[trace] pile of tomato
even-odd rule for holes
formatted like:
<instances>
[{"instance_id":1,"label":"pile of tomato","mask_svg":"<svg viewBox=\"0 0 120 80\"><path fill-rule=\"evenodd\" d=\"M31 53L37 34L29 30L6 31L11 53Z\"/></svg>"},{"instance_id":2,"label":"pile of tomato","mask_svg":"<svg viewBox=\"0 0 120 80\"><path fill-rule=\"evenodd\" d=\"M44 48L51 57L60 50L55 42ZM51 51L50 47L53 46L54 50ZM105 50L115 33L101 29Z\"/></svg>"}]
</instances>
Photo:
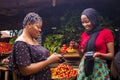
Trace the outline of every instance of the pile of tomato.
<instances>
[{"instance_id":1,"label":"pile of tomato","mask_svg":"<svg viewBox=\"0 0 120 80\"><path fill-rule=\"evenodd\" d=\"M55 68L51 69L52 73L52 75L56 78L72 78L77 76L77 70L74 70L73 67L66 64L62 64L64 63L60 64Z\"/></svg>"},{"instance_id":2,"label":"pile of tomato","mask_svg":"<svg viewBox=\"0 0 120 80\"><path fill-rule=\"evenodd\" d=\"M11 51L12 47L12 45L6 42L0 42L0 53L9 53Z\"/></svg>"}]
</instances>

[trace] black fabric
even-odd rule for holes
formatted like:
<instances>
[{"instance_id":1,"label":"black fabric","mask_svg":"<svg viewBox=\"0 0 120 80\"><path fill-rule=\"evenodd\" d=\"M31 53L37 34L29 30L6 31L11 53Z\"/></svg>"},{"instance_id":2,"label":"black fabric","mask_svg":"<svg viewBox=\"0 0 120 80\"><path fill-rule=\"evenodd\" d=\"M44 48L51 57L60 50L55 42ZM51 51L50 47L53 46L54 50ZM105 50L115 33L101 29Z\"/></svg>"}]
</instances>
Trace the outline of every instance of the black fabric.
<instances>
[{"instance_id":1,"label":"black fabric","mask_svg":"<svg viewBox=\"0 0 120 80\"><path fill-rule=\"evenodd\" d=\"M92 34L88 41L87 41L84 52L87 53L85 52L93 51L94 52L96 50L95 45L95 41L97 37L99 32L95 32L97 33ZM86 58L84 62L84 67L85 75L88 76L92 74L94 66L94 59L92 59Z\"/></svg>"},{"instance_id":2,"label":"black fabric","mask_svg":"<svg viewBox=\"0 0 120 80\"><path fill-rule=\"evenodd\" d=\"M85 76L87 76L87 77L92 74L94 65L94 59L85 59L84 62L84 66Z\"/></svg>"},{"instance_id":3,"label":"black fabric","mask_svg":"<svg viewBox=\"0 0 120 80\"><path fill-rule=\"evenodd\" d=\"M97 37L99 32L95 32L97 33L91 34L91 35L87 42L85 46L84 52L93 51L95 51L96 50L95 45L95 41Z\"/></svg>"},{"instance_id":4,"label":"black fabric","mask_svg":"<svg viewBox=\"0 0 120 80\"><path fill-rule=\"evenodd\" d=\"M99 32L104 28L100 26L99 13L98 15L97 11L92 8L87 8L89 9L85 9L82 13L82 15L86 15L91 22L91 23L93 27L91 31L86 31L87 34L90 35L90 36L85 46L84 53L91 51L95 52L96 49L95 45L95 41L99 33ZM88 76L92 74L94 66L94 59L88 59L86 58L84 62L84 67L85 75Z\"/></svg>"}]
</instances>

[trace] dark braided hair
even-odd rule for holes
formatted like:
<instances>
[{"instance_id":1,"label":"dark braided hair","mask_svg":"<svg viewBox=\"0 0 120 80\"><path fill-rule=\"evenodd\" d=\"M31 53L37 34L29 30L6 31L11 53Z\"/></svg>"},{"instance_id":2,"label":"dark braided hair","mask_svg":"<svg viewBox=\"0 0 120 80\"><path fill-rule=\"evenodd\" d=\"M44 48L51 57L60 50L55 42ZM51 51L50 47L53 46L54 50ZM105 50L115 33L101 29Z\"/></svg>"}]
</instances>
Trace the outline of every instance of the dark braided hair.
<instances>
[{"instance_id":1,"label":"dark braided hair","mask_svg":"<svg viewBox=\"0 0 120 80\"><path fill-rule=\"evenodd\" d=\"M42 19L38 14L34 12L29 12L31 13L28 13L25 17L23 21L23 29L25 27L27 23L34 24L34 23L42 21Z\"/></svg>"}]
</instances>

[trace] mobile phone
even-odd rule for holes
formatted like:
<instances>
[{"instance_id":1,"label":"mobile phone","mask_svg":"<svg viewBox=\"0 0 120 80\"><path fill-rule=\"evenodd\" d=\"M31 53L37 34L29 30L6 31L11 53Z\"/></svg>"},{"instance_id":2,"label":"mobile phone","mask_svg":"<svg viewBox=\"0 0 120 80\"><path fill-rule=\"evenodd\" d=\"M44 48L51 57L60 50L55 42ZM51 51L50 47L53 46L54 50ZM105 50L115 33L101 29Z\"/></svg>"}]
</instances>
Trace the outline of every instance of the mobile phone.
<instances>
[{"instance_id":1,"label":"mobile phone","mask_svg":"<svg viewBox=\"0 0 120 80\"><path fill-rule=\"evenodd\" d=\"M64 60L66 59L62 58L58 61L58 63L62 63L66 61Z\"/></svg>"},{"instance_id":2,"label":"mobile phone","mask_svg":"<svg viewBox=\"0 0 120 80\"><path fill-rule=\"evenodd\" d=\"M88 58L92 58L94 54L94 52L92 51L88 52L86 52L85 57Z\"/></svg>"}]
</instances>

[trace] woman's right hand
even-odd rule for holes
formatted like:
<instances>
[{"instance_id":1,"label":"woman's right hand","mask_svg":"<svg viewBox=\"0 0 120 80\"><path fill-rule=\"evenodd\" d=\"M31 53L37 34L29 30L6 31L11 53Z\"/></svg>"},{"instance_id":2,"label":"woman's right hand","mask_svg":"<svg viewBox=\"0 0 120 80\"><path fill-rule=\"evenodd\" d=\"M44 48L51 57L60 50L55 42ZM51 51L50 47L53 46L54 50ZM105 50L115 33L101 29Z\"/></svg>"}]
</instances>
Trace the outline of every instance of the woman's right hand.
<instances>
[{"instance_id":1,"label":"woman's right hand","mask_svg":"<svg viewBox=\"0 0 120 80\"><path fill-rule=\"evenodd\" d=\"M53 54L46 59L51 63L54 63L60 60L63 56L61 54L55 53Z\"/></svg>"}]
</instances>

